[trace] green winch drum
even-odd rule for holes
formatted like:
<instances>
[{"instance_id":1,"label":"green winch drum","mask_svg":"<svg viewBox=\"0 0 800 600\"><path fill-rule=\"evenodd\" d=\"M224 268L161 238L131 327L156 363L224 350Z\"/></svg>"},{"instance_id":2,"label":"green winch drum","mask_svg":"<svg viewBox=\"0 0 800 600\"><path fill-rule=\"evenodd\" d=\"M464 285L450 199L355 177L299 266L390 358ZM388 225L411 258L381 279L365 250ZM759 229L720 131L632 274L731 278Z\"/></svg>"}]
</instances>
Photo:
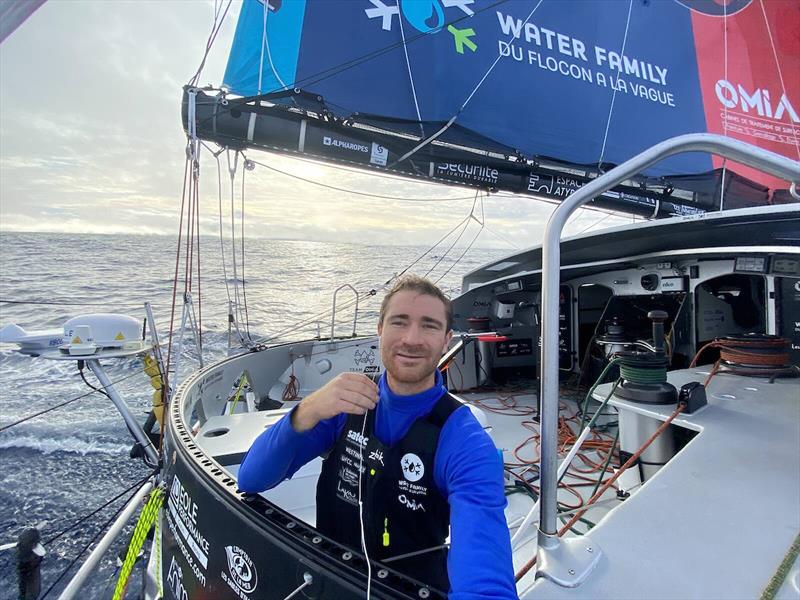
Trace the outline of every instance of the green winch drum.
<instances>
[{"instance_id":1,"label":"green winch drum","mask_svg":"<svg viewBox=\"0 0 800 600\"><path fill-rule=\"evenodd\" d=\"M659 405L675 404L677 400L677 390L672 384L668 383L666 374L668 365L666 357L659 353L637 352L622 352L620 356L620 373L621 383L617 386L614 395L622 399L637 403Z\"/></svg>"}]
</instances>

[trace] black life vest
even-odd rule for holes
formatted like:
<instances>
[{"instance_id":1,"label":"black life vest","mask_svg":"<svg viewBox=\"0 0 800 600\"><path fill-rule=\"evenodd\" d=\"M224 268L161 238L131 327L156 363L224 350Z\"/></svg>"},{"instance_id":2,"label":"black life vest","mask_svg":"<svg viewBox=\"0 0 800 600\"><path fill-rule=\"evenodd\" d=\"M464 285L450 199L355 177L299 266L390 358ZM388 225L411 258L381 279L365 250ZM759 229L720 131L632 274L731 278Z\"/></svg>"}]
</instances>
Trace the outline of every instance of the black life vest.
<instances>
[{"instance_id":1,"label":"black life vest","mask_svg":"<svg viewBox=\"0 0 800 600\"><path fill-rule=\"evenodd\" d=\"M380 560L443 545L449 532L450 514L447 498L440 493L434 481L434 462L441 428L452 413L463 405L447 392L439 399L430 413L414 422L405 436L390 448L382 444L374 433L375 411L368 411L366 425L362 437L363 416L349 415L341 434L323 462L316 493L317 529L325 535L360 552L361 544L358 499L359 464L362 465L361 495L363 506L366 545L370 558ZM447 573L447 549L442 549L390 562L392 568L445 593L449 592L449 579Z\"/></svg>"}]
</instances>

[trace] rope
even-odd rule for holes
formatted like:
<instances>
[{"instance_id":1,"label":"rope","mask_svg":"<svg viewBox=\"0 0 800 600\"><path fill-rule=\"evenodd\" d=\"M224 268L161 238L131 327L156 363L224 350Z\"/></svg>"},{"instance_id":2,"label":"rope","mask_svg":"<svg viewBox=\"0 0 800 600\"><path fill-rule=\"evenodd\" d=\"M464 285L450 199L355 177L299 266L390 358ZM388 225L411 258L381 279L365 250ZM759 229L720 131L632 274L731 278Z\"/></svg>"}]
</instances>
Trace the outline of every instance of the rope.
<instances>
[{"instance_id":1,"label":"rope","mask_svg":"<svg viewBox=\"0 0 800 600\"><path fill-rule=\"evenodd\" d=\"M396 0L396 4L398 12L398 19L403 45L403 49L413 97L416 112L420 128L421 135L424 137L424 128L422 124L422 119L415 87L414 80L409 58L403 23L402 13L400 7L400 0Z\"/></svg>"},{"instance_id":2,"label":"rope","mask_svg":"<svg viewBox=\"0 0 800 600\"><path fill-rule=\"evenodd\" d=\"M48 546L76 527L82 524L97 513L101 511L124 495L134 489L142 486L153 474L148 474L143 478L134 483L106 502L97 508L81 517L65 529L54 535L46 541L42 542L44 546Z\"/></svg>"},{"instance_id":3,"label":"rope","mask_svg":"<svg viewBox=\"0 0 800 600\"><path fill-rule=\"evenodd\" d=\"M662 383L667 380L667 367L651 368L642 368L629 365L624 362L620 362L620 372L621 378L632 383L649 384Z\"/></svg>"},{"instance_id":4,"label":"rope","mask_svg":"<svg viewBox=\"0 0 800 600\"><path fill-rule=\"evenodd\" d=\"M398 273L386 280L382 286L380 286L381 290L385 289L391 282L405 274L407 272L435 249L459 228L469 221L473 216L472 211L434 244ZM329 309L315 314L292 325L270 336L260 338L253 343L256 345L264 344L279 338L284 334L293 332L301 328L318 321L323 317L330 316L331 310ZM353 306L356 300L348 300L338 309L343 310ZM376 296L377 291L373 289L365 293L368 299Z\"/></svg>"},{"instance_id":5,"label":"rope","mask_svg":"<svg viewBox=\"0 0 800 600\"><path fill-rule=\"evenodd\" d=\"M777 570L760 596L760 600L774 600L783 583L788 576L794 563L800 555L800 534L798 534L793 543L787 552Z\"/></svg>"},{"instance_id":6,"label":"rope","mask_svg":"<svg viewBox=\"0 0 800 600\"><path fill-rule=\"evenodd\" d=\"M235 219L235 189L234 184L236 171L238 170L238 166L239 150L234 151L234 156L233 167L231 167L230 152L228 148L226 155L230 180L230 196L231 228L232 260L234 294L236 310L236 318L243 321L241 311L241 304L239 292L239 285L237 259L236 254Z\"/></svg>"},{"instance_id":7,"label":"rope","mask_svg":"<svg viewBox=\"0 0 800 600\"><path fill-rule=\"evenodd\" d=\"M22 418L7 425L0 427L0 433L27 421L68 405L72 403L101 391L107 389L107 386L101 386L101 387L56 405ZM140 373L142 371L137 371L110 383L111 385L115 385Z\"/></svg>"},{"instance_id":8,"label":"rope","mask_svg":"<svg viewBox=\"0 0 800 600\"><path fill-rule=\"evenodd\" d=\"M127 553L121 569L112 600L121 600L124 596L127 587L130 574L148 533L156 520L159 511L164 501L164 493L162 488L158 487L151 492L150 497L143 508L129 544Z\"/></svg>"},{"instance_id":9,"label":"rope","mask_svg":"<svg viewBox=\"0 0 800 600\"><path fill-rule=\"evenodd\" d=\"M195 212L194 235L196 240L197 268L197 305L198 309L197 324L197 343L200 356L200 360L202 365L202 348L203 344L202 329L202 303L201 280L201 263L200 240L200 212L199 189L199 171L196 174L194 187L195 205ZM199 159L196 166L199 169Z\"/></svg>"},{"instance_id":10,"label":"rope","mask_svg":"<svg viewBox=\"0 0 800 600\"><path fill-rule=\"evenodd\" d=\"M214 20L211 32L207 41L204 54L200 64L195 74L189 81L189 85L194 86L198 80L206 61L210 51L225 19L228 11L232 3L232 0L228 0L225 10L220 19L219 16L219 10L222 5L218 5L215 11Z\"/></svg>"},{"instance_id":11,"label":"rope","mask_svg":"<svg viewBox=\"0 0 800 600\"><path fill-rule=\"evenodd\" d=\"M189 170L191 166L191 160L187 154L185 166L180 214L178 241L176 247L176 255L173 282L169 331L170 340L172 340L174 329L174 323L177 292L178 277L183 228L183 221ZM170 343L168 347L166 364L164 376L165 380L165 387L169 389L168 375L171 365L172 343ZM163 424L160 431L163 440L164 429Z\"/></svg>"},{"instance_id":12,"label":"rope","mask_svg":"<svg viewBox=\"0 0 800 600\"><path fill-rule=\"evenodd\" d=\"M247 378L244 371L240 377L239 384L232 404L231 409L229 414L235 414L235 410L239 400L244 387L247 382L248 384ZM225 411L223 410L223 416Z\"/></svg>"},{"instance_id":13,"label":"rope","mask_svg":"<svg viewBox=\"0 0 800 600\"><path fill-rule=\"evenodd\" d=\"M130 496L126 502L121 504L121 505L113 514L101 527L89 542L85 545L83 547L73 559L42 595L40 600L44 600L58 583L75 564L89 547L93 545L100 536L117 517L127 504L128 501L136 494L135 490Z\"/></svg>"},{"instance_id":14,"label":"rope","mask_svg":"<svg viewBox=\"0 0 800 600\"><path fill-rule=\"evenodd\" d=\"M324 80L344 72L363 63L379 57L400 47L403 43L402 39L400 42L396 42L345 62L322 70L316 73L311 74L300 80L295 80L292 87L302 88L303 86L310 87ZM475 9L472 15L463 15L444 25L443 28L449 25L454 25L472 17L475 14L494 9L496 7L507 2L509 0L499 0L479 9ZM426 36L431 34L427 32L422 32L406 40L406 44L412 43Z\"/></svg>"},{"instance_id":15,"label":"rope","mask_svg":"<svg viewBox=\"0 0 800 600\"><path fill-rule=\"evenodd\" d=\"M766 13L763 0L759 0L767 31L777 70L781 84L783 96L786 96L786 89L778 56L768 19ZM797 136L796 129L792 125L793 137L798 158L800 160L800 143Z\"/></svg>"},{"instance_id":16,"label":"rope","mask_svg":"<svg viewBox=\"0 0 800 600\"><path fill-rule=\"evenodd\" d=\"M215 153L207 146L203 144L215 158L217 166L218 184L218 204L219 226L220 252L226 293L229 306L232 304L228 280L226 261L226 254L224 246L222 197L222 185L221 166L219 156L222 151Z\"/></svg>"},{"instance_id":17,"label":"rope","mask_svg":"<svg viewBox=\"0 0 800 600\"><path fill-rule=\"evenodd\" d=\"M593 503L597 501L615 482L628 468L636 462L641 455L663 431L665 431L676 417L682 412L685 407L685 403L679 403L675 410L667 419L621 467L612 477L608 479L596 493L585 504L582 510L574 514L572 518L559 530L558 535L561 536L567 531L586 513ZM537 558L535 557L524 565L515 576L515 581L519 581L532 568Z\"/></svg>"},{"instance_id":18,"label":"rope","mask_svg":"<svg viewBox=\"0 0 800 600\"><path fill-rule=\"evenodd\" d=\"M382 195L337 187L290 173L251 159L253 163L260 166L289 177L328 189L350 194L378 199L414 202L446 202L473 199L473 196L469 196L449 198L412 198Z\"/></svg>"},{"instance_id":19,"label":"rope","mask_svg":"<svg viewBox=\"0 0 800 600\"><path fill-rule=\"evenodd\" d=\"M451 127L483 84L503 56L500 52L497 57L475 86L473 90L469 93L466 99L444 126L431 136L422 140L417 145L395 161L390 167L398 164L404 161L414 154L423 147L431 143L447 130ZM522 25L525 26L544 0L540 0L526 18ZM513 32L506 43L510 43L514 39Z\"/></svg>"},{"instance_id":20,"label":"rope","mask_svg":"<svg viewBox=\"0 0 800 600\"><path fill-rule=\"evenodd\" d=\"M241 252L242 294L244 305L245 327L248 339L250 339L250 328L246 289L245 262L245 194L246 190L245 183L245 178L248 162L243 154L241 196Z\"/></svg>"},{"instance_id":21,"label":"rope","mask_svg":"<svg viewBox=\"0 0 800 600\"><path fill-rule=\"evenodd\" d=\"M283 89L288 89L288 87L277 72L272 59L267 32L267 25L270 0L264 0L263 4L264 6L264 15L263 26L264 30L263 35L263 44L266 49L268 61L273 74L277 80L281 85ZM262 49L262 66L259 73L259 93L261 93L262 87L263 57L263 47Z\"/></svg>"},{"instance_id":22,"label":"rope","mask_svg":"<svg viewBox=\"0 0 800 600\"><path fill-rule=\"evenodd\" d=\"M312 585L313 582L313 578L311 574L307 572L303 573L304 582L288 595L283 600L289 600L297 595L301 591L308 586Z\"/></svg>"},{"instance_id":23,"label":"rope","mask_svg":"<svg viewBox=\"0 0 800 600\"><path fill-rule=\"evenodd\" d=\"M753 340L732 340L721 338L716 339L703 346L696 354L688 368L694 368L701 355L710 348L716 348L720 350L720 357L714 364L710 373L704 383L707 387L710 380L724 367L729 367L739 374L746 375L777 375L784 372L796 371L796 367L791 366L791 360L788 350L789 342L784 338L772 338ZM750 348L754 351L741 349ZM757 352L762 349L766 352ZM771 373L768 368L774 369ZM753 367L748 370L747 366Z\"/></svg>"},{"instance_id":24,"label":"rope","mask_svg":"<svg viewBox=\"0 0 800 600\"><path fill-rule=\"evenodd\" d=\"M466 231L471 221L474 217L474 212L479 193L477 190L476 192L471 210L469 216L463 220L464 225L462 229L447 249L424 275L427 278L449 254L461 238Z\"/></svg>"},{"instance_id":25,"label":"rope","mask_svg":"<svg viewBox=\"0 0 800 600\"><path fill-rule=\"evenodd\" d=\"M613 87L612 97L607 121L601 149L600 157L598 163L598 169L602 169L602 165L607 142L610 125L612 118L617 90L615 85ZM633 0L630 0L627 17L620 55L624 56L625 49L628 35L631 13L633 4Z\"/></svg>"}]
</instances>

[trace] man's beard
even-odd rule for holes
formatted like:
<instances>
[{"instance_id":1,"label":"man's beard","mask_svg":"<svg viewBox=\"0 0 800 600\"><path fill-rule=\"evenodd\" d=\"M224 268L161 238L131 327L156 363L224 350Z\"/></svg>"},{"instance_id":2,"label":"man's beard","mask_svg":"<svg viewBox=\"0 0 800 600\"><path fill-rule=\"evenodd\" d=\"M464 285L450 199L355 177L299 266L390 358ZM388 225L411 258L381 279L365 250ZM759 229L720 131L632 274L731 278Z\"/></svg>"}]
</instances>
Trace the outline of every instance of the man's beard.
<instances>
[{"instance_id":1,"label":"man's beard","mask_svg":"<svg viewBox=\"0 0 800 600\"><path fill-rule=\"evenodd\" d=\"M412 367L404 367L399 364L403 359L400 357L396 356L396 352L406 350L402 347L397 350L392 352L388 357L382 356L384 367L393 380L404 384L411 385L420 383L432 376L438 364L438 357L427 355L418 355L413 350L406 353L413 356L419 356L418 362Z\"/></svg>"}]
</instances>

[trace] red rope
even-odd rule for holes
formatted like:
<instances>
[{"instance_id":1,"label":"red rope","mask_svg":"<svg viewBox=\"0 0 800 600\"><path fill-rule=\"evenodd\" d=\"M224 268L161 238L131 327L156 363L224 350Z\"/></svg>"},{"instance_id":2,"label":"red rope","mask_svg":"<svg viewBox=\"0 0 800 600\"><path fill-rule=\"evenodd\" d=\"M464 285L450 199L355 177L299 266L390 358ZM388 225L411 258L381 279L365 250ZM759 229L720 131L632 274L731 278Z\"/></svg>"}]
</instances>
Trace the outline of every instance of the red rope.
<instances>
[{"instance_id":1,"label":"red rope","mask_svg":"<svg viewBox=\"0 0 800 600\"><path fill-rule=\"evenodd\" d=\"M578 512L559 530L558 535L561 536L567 531L589 510L590 506L600 498L630 466L634 464L645 450L649 447L656 438L667 429L672 422L685 407L685 403L679 403L675 410L667 419L622 466L612 477L605 482L585 505L584 509ZM515 576L515 581L519 581L535 564L536 559L535 557L520 569L520 570Z\"/></svg>"}]
</instances>

